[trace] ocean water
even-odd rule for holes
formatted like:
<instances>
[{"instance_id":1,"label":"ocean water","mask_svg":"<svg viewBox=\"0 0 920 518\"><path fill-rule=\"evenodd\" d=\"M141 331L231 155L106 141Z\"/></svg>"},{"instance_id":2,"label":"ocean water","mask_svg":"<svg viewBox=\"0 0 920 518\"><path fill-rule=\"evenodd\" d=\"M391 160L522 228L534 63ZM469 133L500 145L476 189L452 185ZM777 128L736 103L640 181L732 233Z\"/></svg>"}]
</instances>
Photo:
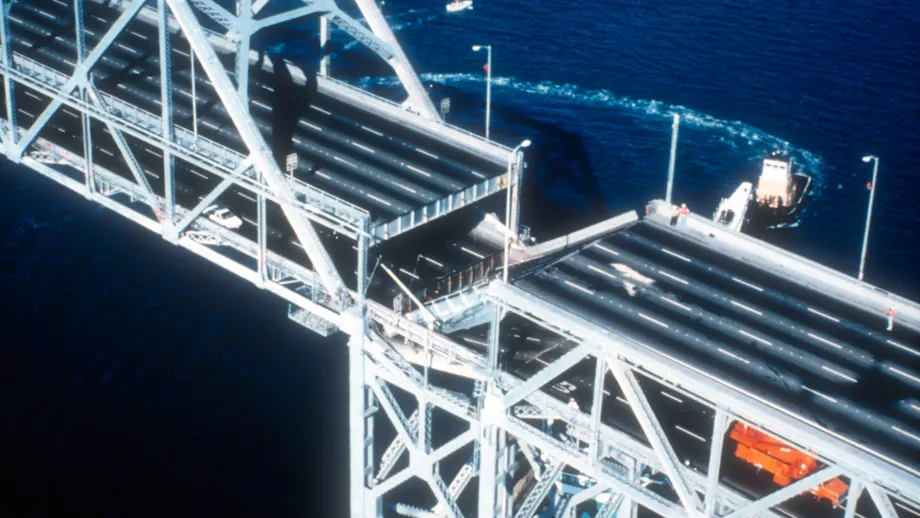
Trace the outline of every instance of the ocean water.
<instances>
[{"instance_id":1,"label":"ocean water","mask_svg":"<svg viewBox=\"0 0 920 518\"><path fill-rule=\"evenodd\" d=\"M857 270L872 170L860 157L871 152L881 158L866 273L868 282L920 299L920 233L917 223L920 152L920 39L914 28L920 20L920 5L910 1L831 0L758 2L632 0L501 2L478 0L473 11L448 16L439 1L391 0L383 7L413 64L437 96L451 97L454 121L480 132L485 88L484 54L470 51L473 44L493 45L493 136L507 143L533 138L524 219L551 233L561 214L584 221L635 209L665 192L671 113L682 114L674 198L706 215L743 180L755 178L762 154L787 142L796 161L816 179L815 194L797 226L768 233L766 239L853 275ZM0 503L2 514L55 514L64 509L99 515L189 514L346 516L347 500L347 365L342 339L321 340L285 319L285 304L56 185L4 162L0 178L0 403L0 460L13 496ZM392 89L393 75L368 52L342 40L333 57L334 74L384 93Z\"/></svg>"}]
</instances>

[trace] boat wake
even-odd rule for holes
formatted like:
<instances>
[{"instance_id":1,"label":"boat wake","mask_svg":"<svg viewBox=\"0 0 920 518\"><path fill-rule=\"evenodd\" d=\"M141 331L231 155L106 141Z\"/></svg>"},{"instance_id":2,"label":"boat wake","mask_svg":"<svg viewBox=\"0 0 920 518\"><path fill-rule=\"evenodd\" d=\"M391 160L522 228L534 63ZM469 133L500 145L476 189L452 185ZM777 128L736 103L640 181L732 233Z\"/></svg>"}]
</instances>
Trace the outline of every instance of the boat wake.
<instances>
[{"instance_id":1,"label":"boat wake","mask_svg":"<svg viewBox=\"0 0 920 518\"><path fill-rule=\"evenodd\" d=\"M532 82L522 81L512 77L493 77L493 97L501 101L504 96L502 90L515 96L514 104L521 104L520 94L548 99L577 106L589 107L593 110L599 108L611 108L633 117L645 126L662 126L662 120L669 121L675 113L681 115L681 129L692 128L710 133L710 139L727 146L750 157L751 163L759 163L764 155L774 150L786 148L793 157L798 169L814 178L810 196L817 199L823 191L827 180L823 158L807 150L794 147L783 139L738 120L723 120L687 107L655 100L637 99L621 96L605 89L590 89L571 84L559 84L548 81ZM423 80L465 90L467 86L484 83L486 78L480 74L456 73L421 74ZM391 87L399 83L396 77L376 78L364 77L358 82L358 86L369 88L376 86Z\"/></svg>"},{"instance_id":2,"label":"boat wake","mask_svg":"<svg viewBox=\"0 0 920 518\"><path fill-rule=\"evenodd\" d=\"M385 17L391 29L394 33L413 26L428 23L441 17L444 13L433 13L427 9L410 9L408 11L391 15ZM360 43L353 39L343 46L343 50L350 50L356 47ZM364 22L362 17L359 21ZM336 30L341 31L341 29Z\"/></svg>"}]
</instances>

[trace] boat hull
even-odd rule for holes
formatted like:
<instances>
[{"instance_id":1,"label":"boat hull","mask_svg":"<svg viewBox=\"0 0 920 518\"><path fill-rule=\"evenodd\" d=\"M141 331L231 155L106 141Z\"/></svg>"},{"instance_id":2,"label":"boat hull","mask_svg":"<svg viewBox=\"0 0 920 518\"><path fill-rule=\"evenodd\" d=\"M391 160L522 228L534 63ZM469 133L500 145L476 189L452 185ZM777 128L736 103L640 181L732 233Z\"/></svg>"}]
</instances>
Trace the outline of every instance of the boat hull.
<instances>
[{"instance_id":1,"label":"boat hull","mask_svg":"<svg viewBox=\"0 0 920 518\"><path fill-rule=\"evenodd\" d=\"M811 185L812 177L796 172L793 176L796 195L794 202L788 207L773 208L757 202L755 195L750 201L747 213L749 227L765 228L774 227L792 223L796 221L807 198Z\"/></svg>"}]
</instances>

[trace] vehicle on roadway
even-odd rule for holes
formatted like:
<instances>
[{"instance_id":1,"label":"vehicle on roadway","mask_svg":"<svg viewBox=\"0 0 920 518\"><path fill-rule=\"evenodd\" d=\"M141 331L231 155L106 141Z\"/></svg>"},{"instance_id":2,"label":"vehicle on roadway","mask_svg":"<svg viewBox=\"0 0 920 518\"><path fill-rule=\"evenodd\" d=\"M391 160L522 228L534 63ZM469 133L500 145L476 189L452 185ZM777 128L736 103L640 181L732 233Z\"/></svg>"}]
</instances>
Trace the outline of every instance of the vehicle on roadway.
<instances>
[{"instance_id":1,"label":"vehicle on roadway","mask_svg":"<svg viewBox=\"0 0 920 518\"><path fill-rule=\"evenodd\" d=\"M213 221L229 229L235 230L241 227L243 223L242 219L234 214L229 209L216 205L211 205L203 211L203 214Z\"/></svg>"}]
</instances>

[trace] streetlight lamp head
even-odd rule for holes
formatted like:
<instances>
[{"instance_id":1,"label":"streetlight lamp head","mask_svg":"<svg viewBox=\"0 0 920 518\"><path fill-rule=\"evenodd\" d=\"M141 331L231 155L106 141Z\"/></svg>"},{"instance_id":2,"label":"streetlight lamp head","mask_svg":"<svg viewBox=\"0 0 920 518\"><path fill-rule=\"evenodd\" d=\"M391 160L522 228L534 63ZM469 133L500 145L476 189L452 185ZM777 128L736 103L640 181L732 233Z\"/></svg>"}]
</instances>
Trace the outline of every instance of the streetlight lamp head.
<instances>
[{"instance_id":1,"label":"streetlight lamp head","mask_svg":"<svg viewBox=\"0 0 920 518\"><path fill-rule=\"evenodd\" d=\"M525 148L529 147L531 144L532 143L531 140L527 139L525 139L525 140L521 142L520 147Z\"/></svg>"},{"instance_id":2,"label":"streetlight lamp head","mask_svg":"<svg viewBox=\"0 0 920 518\"><path fill-rule=\"evenodd\" d=\"M480 45L474 45L473 47L472 45L472 50L476 52L478 52L483 47Z\"/></svg>"},{"instance_id":3,"label":"streetlight lamp head","mask_svg":"<svg viewBox=\"0 0 920 518\"><path fill-rule=\"evenodd\" d=\"M863 162L868 163L875 158L873 157L875 156L869 155L865 156L862 159Z\"/></svg>"}]
</instances>

